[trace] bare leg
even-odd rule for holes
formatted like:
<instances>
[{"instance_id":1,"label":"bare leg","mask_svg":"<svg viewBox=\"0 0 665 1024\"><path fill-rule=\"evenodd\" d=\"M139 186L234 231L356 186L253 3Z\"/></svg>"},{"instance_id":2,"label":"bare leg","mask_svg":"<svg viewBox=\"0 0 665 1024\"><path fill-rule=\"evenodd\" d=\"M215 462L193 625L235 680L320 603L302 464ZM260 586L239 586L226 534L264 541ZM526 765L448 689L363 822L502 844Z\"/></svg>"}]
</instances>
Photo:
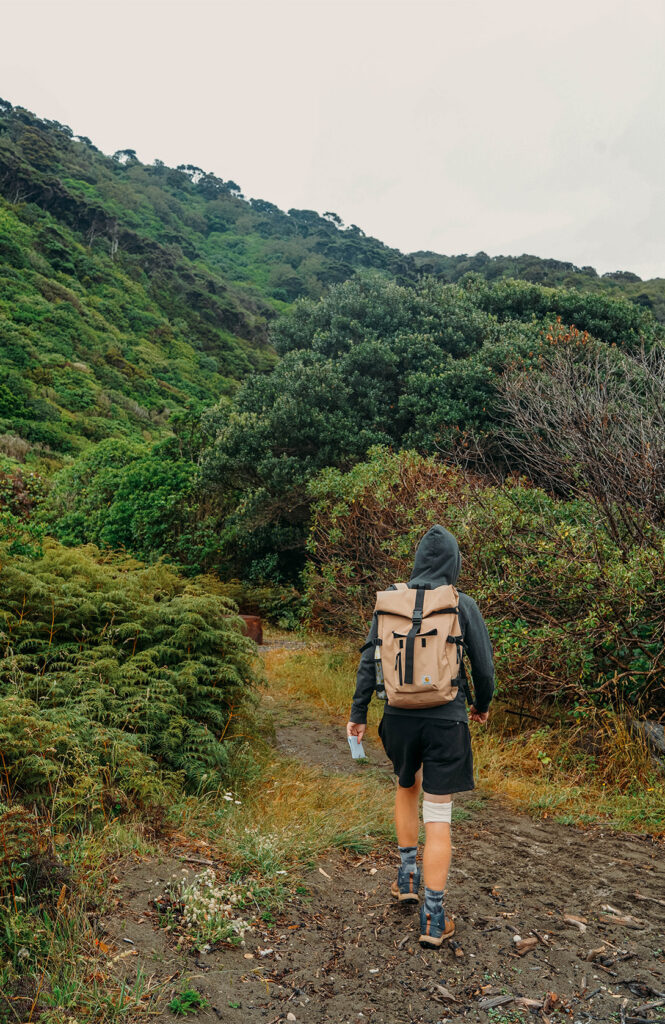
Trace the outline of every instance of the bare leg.
<instances>
[{"instance_id":1,"label":"bare leg","mask_svg":"<svg viewBox=\"0 0 665 1024\"><path fill-rule=\"evenodd\" d=\"M418 845L419 829L419 796L421 785L422 774L420 770L416 775L416 780L413 786L408 787L397 786L395 802L395 820L398 845L402 847L412 847Z\"/></svg>"},{"instance_id":2,"label":"bare leg","mask_svg":"<svg viewBox=\"0 0 665 1024\"><path fill-rule=\"evenodd\" d=\"M423 856L423 870L425 886L433 890L441 891L445 889L451 861L451 826L446 822L427 822L425 826L426 839ZM437 795L423 793L424 799L438 803L449 803L452 795Z\"/></svg>"}]
</instances>

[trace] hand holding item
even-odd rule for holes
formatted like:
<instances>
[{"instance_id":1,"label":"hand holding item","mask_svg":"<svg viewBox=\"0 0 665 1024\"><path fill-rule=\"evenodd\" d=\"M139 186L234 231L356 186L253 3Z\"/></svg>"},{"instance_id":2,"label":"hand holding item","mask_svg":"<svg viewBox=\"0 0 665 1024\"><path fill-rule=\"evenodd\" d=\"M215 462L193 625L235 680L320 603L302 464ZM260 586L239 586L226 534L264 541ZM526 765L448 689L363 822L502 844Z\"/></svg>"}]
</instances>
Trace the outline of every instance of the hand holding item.
<instances>
[{"instance_id":1,"label":"hand holding item","mask_svg":"<svg viewBox=\"0 0 665 1024\"><path fill-rule=\"evenodd\" d=\"M346 728L348 738L353 736L357 738L358 742L362 742L366 729L366 723L356 723L349 721Z\"/></svg>"}]
</instances>

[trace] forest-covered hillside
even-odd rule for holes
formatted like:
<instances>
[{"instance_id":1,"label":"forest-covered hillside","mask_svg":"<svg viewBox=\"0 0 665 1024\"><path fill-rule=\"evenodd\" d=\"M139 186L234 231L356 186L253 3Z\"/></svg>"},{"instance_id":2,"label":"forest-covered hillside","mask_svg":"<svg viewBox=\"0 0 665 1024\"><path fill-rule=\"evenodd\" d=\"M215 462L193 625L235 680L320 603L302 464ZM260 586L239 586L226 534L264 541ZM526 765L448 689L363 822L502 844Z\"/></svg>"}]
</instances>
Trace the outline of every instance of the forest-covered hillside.
<instances>
[{"instance_id":1,"label":"forest-covered hillside","mask_svg":"<svg viewBox=\"0 0 665 1024\"><path fill-rule=\"evenodd\" d=\"M543 258L531 255L490 257L482 251L472 256L464 255L446 256L430 252L421 251L412 254L417 267L422 272L434 275L444 281L454 283L470 273L477 273L490 282L502 278L515 278L548 286L562 286L590 292L605 292L616 297L623 297L652 311L656 319L665 323L665 280L661 278L646 281L630 271L618 270L599 275L593 266L578 267L569 262Z\"/></svg>"},{"instance_id":2,"label":"forest-covered hillside","mask_svg":"<svg viewBox=\"0 0 665 1024\"><path fill-rule=\"evenodd\" d=\"M267 201L246 198L235 183L195 167L144 166L130 149L107 156L65 127L4 103L0 108L0 374L0 523L6 556L27 559L25 575L32 579L49 544L89 545L80 556L92 577L106 558L166 559L183 578L206 573L243 607L292 626L311 613L328 626L348 629L348 622L320 605L327 587L358 596L376 583L376 557L365 565L361 549L338 558L339 516L356 478L390 465L395 482L376 516L391 522L391 503L406 510L395 526L397 550L430 514L454 522L457 512L446 512L445 474L432 476L438 499L429 505L408 487L401 467L417 457L462 470L469 496L491 505L473 560L477 589L491 597L509 581L504 565L516 543L510 509L523 508L516 521L526 537L519 556L528 568L514 609L506 598L493 629L503 658L524 615L539 623L542 596L548 586L547 613L568 623L558 637L543 636L563 657L579 612L556 592L558 545L544 581L544 552L559 521L595 559L593 572L608 577L633 558L653 609L663 606L658 563L663 544L665 448L663 327L657 316L660 284L531 257L403 255L329 213L279 209ZM660 626L625 643L621 692L663 706ZM589 693L600 679L615 687L603 633L583 655ZM623 622L638 588L631 575L624 593L606 598ZM459 536L480 537L466 498ZM527 657L524 679L536 682Z\"/></svg>"},{"instance_id":3,"label":"forest-covered hillside","mask_svg":"<svg viewBox=\"0 0 665 1024\"><path fill-rule=\"evenodd\" d=\"M299 296L319 296L329 283L345 280L361 267L380 269L398 278L416 276L414 261L351 226L343 229L338 217L301 210L282 211L268 201L244 198L237 185L198 168L140 164L131 149L106 157L87 138L75 137L71 129L0 101L0 429L64 453L117 434L143 438L159 437L171 412L197 402L207 404L233 391L234 383L252 371L269 369L275 359L268 337L268 323Z\"/></svg>"},{"instance_id":4,"label":"forest-covered hillside","mask_svg":"<svg viewBox=\"0 0 665 1024\"><path fill-rule=\"evenodd\" d=\"M0 430L60 453L73 453L111 436L153 441L164 435L172 411L208 405L233 392L237 382L256 370L267 371L276 359L269 335L270 322L300 298L318 299L330 285L347 280L359 270L374 270L401 284L415 284L424 272L444 282L458 282L471 272L490 280L510 276L541 284L623 295L665 320L665 281L641 282L629 273L598 276L593 269L532 257L442 256L430 253L405 255L364 234L356 225L344 226L337 214L292 209L285 213L267 200L245 197L235 182L191 165L169 168L159 161L145 166L131 148L109 156L67 127L0 100Z\"/></svg>"}]
</instances>

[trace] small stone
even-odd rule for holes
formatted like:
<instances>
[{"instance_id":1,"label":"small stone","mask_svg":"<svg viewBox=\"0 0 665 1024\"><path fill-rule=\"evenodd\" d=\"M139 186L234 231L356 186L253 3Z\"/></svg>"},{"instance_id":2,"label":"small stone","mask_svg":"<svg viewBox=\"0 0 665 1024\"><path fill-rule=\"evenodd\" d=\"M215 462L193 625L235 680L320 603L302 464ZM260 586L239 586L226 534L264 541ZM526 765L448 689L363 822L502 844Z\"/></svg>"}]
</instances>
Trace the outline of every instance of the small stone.
<instances>
[{"instance_id":1,"label":"small stone","mask_svg":"<svg viewBox=\"0 0 665 1024\"><path fill-rule=\"evenodd\" d=\"M294 1022L296 1021L296 1017L294 1013L292 1012L288 1012L287 1015L287 1021L291 1021Z\"/></svg>"}]
</instances>

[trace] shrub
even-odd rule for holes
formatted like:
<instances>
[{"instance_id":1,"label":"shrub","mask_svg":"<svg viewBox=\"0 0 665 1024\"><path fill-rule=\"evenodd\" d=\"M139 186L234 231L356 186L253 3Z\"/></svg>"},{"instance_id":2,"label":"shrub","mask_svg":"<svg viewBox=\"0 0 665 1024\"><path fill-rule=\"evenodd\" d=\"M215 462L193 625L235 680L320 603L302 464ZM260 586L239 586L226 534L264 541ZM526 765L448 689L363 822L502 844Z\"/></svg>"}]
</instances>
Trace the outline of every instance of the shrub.
<instances>
[{"instance_id":1,"label":"shrub","mask_svg":"<svg viewBox=\"0 0 665 1024\"><path fill-rule=\"evenodd\" d=\"M328 469L310 485L315 505L309 544L311 563L307 571L307 592L315 623L360 637L367 627L376 589L409 576L416 544L428 527L440 521L458 537L463 555L461 585L477 599L486 618L494 644L498 677L503 693L524 700L548 697L570 704L580 701L637 705L641 710L665 708L665 573L664 566L665 535L660 535L659 546L633 547L627 554L611 539L598 512L587 502L557 500L520 480L493 487L462 471L409 452L394 455L377 448L369 461L345 473Z\"/></svg>"},{"instance_id":2,"label":"shrub","mask_svg":"<svg viewBox=\"0 0 665 1024\"><path fill-rule=\"evenodd\" d=\"M197 492L198 469L193 461L180 455L174 439L150 446L114 437L101 442L81 455L57 475L45 506L44 518L57 538L68 545L91 542L105 548L124 549L143 559L152 560L165 555L193 575L207 568L219 550L218 521L213 507L200 508Z\"/></svg>"},{"instance_id":3,"label":"shrub","mask_svg":"<svg viewBox=\"0 0 665 1024\"><path fill-rule=\"evenodd\" d=\"M551 346L536 375L530 368L504 375L499 385L507 425L499 434L507 464L525 468L531 479L559 495L581 497L597 507L613 539L628 550L635 543L651 543L651 529L665 524L665 353L662 345L654 346L650 352L635 355L592 343L587 335L559 326L548 337Z\"/></svg>"},{"instance_id":4,"label":"shrub","mask_svg":"<svg viewBox=\"0 0 665 1024\"><path fill-rule=\"evenodd\" d=\"M5 760L6 780L14 795L52 815L75 821L137 804L158 801L175 787L208 788L221 785L230 770L230 752L222 740L233 709L245 700L255 678L252 643L244 635L232 601L207 591L204 584L186 580L162 563L149 568L126 558L104 557L93 547L71 550L49 541L41 559L3 559L0 605L0 640L4 657L0 665L0 744Z\"/></svg>"},{"instance_id":5,"label":"shrub","mask_svg":"<svg viewBox=\"0 0 665 1024\"><path fill-rule=\"evenodd\" d=\"M7 459L0 457L0 543L4 543L6 554L11 555L23 555L34 556L40 554L44 533L43 528L35 522L32 513L41 502L45 491L45 481L38 473L30 472Z\"/></svg>"},{"instance_id":6,"label":"shrub","mask_svg":"<svg viewBox=\"0 0 665 1024\"><path fill-rule=\"evenodd\" d=\"M23 462L31 448L30 443L24 439L14 434L2 434L0 437L0 453L19 462Z\"/></svg>"},{"instance_id":7,"label":"shrub","mask_svg":"<svg viewBox=\"0 0 665 1024\"><path fill-rule=\"evenodd\" d=\"M258 584L235 580L218 585L218 590L236 603L243 614L258 615L283 629L294 629L303 624L307 616L309 607L306 599L296 588L277 584L266 583Z\"/></svg>"}]
</instances>

